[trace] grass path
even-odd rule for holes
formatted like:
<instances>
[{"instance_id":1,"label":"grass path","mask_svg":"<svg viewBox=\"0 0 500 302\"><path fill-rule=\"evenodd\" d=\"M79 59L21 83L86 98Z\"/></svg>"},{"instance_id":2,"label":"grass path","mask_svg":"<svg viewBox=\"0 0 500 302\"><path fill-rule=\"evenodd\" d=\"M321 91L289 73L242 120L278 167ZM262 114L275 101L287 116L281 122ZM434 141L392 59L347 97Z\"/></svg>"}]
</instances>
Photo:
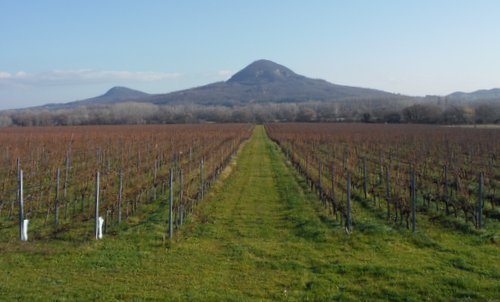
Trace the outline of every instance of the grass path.
<instances>
[{"instance_id":1,"label":"grass path","mask_svg":"<svg viewBox=\"0 0 500 302\"><path fill-rule=\"evenodd\" d=\"M268 139L262 126L257 126L252 137L239 152L236 159L225 172L224 179L218 182L194 215L177 235L174 241L166 246L161 239L166 227L166 209L159 204L152 205L151 215L142 218L140 223L123 227L116 236L109 236L100 242L75 243L60 241L0 244L0 300L102 300L106 301L123 300L273 301L278 300L345 301L376 300L410 301L487 300L500 300L500 249L497 243L477 240L470 235L455 233L445 235L429 226L429 233L413 235L404 230L393 229L371 212L356 204L354 233L347 235L339 224L327 216L314 195L304 190L304 182L289 166L275 144Z\"/></svg>"}]
</instances>

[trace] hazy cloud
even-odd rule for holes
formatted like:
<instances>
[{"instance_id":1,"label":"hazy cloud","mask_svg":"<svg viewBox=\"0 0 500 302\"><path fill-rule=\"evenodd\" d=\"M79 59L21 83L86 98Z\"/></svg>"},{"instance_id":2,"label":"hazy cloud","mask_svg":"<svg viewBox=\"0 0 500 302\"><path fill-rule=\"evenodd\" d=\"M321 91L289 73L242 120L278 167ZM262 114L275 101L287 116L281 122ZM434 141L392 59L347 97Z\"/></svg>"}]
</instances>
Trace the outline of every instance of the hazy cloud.
<instances>
[{"instance_id":1,"label":"hazy cloud","mask_svg":"<svg viewBox=\"0 0 500 302\"><path fill-rule=\"evenodd\" d=\"M0 80L5 79L11 78L13 76L10 73L6 72L4 72L0 71Z\"/></svg>"},{"instance_id":2,"label":"hazy cloud","mask_svg":"<svg viewBox=\"0 0 500 302\"><path fill-rule=\"evenodd\" d=\"M103 70L81 69L79 70L56 70L38 73L28 73L23 71L19 71L15 73L0 71L0 83L7 83L19 85L32 85L36 86L41 85L53 85L84 84L100 82L125 81L132 81L151 82L178 78L181 75L177 73L172 73L145 71L121 71Z\"/></svg>"},{"instance_id":3,"label":"hazy cloud","mask_svg":"<svg viewBox=\"0 0 500 302\"><path fill-rule=\"evenodd\" d=\"M229 77L234 73L230 70L220 70L219 72L218 70L218 75L224 77Z\"/></svg>"}]
</instances>

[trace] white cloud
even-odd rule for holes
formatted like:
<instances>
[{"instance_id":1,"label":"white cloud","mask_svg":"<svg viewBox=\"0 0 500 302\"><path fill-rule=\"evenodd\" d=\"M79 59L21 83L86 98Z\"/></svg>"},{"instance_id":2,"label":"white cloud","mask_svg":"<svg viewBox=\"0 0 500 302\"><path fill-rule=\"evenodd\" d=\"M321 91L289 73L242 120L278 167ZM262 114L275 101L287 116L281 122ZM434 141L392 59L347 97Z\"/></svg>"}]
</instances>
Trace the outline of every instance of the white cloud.
<instances>
[{"instance_id":1,"label":"white cloud","mask_svg":"<svg viewBox=\"0 0 500 302\"><path fill-rule=\"evenodd\" d=\"M218 75L224 77L229 77L234 73L230 70L220 70L219 72L218 70Z\"/></svg>"},{"instance_id":2,"label":"white cloud","mask_svg":"<svg viewBox=\"0 0 500 302\"><path fill-rule=\"evenodd\" d=\"M0 71L0 80L4 79L8 79L9 78L13 76L10 73L6 72L4 72Z\"/></svg>"},{"instance_id":3,"label":"white cloud","mask_svg":"<svg viewBox=\"0 0 500 302\"><path fill-rule=\"evenodd\" d=\"M31 75L23 71L19 71L15 73L14 76L16 78L26 78L31 76Z\"/></svg>"},{"instance_id":4,"label":"white cloud","mask_svg":"<svg viewBox=\"0 0 500 302\"><path fill-rule=\"evenodd\" d=\"M145 71L123 71L103 70L82 69L78 70L56 70L38 73L29 73L22 71L12 73L0 71L0 82L7 82L12 84L31 85L56 85L79 84L84 84L100 82L127 81L151 82L178 78L181 75L177 73L172 73Z\"/></svg>"}]
</instances>

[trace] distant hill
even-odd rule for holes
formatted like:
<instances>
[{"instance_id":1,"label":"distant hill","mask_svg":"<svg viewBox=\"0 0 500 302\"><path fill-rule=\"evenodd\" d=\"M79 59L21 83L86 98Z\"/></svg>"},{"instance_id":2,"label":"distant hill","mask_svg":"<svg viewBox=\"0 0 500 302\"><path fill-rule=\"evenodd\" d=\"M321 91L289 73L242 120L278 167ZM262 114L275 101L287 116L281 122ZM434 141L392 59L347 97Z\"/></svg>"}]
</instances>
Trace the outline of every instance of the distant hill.
<instances>
[{"instance_id":1,"label":"distant hill","mask_svg":"<svg viewBox=\"0 0 500 302\"><path fill-rule=\"evenodd\" d=\"M148 101L158 104L185 103L191 103L213 105L226 105L246 103L275 102L297 102L311 100L331 101L340 99L359 98L392 98L398 95L378 90L338 85L330 83L324 80L310 78L297 74L288 68L268 60L257 60L235 74L228 80L190 89L149 97Z\"/></svg>"},{"instance_id":2,"label":"distant hill","mask_svg":"<svg viewBox=\"0 0 500 302\"><path fill-rule=\"evenodd\" d=\"M493 88L495 89L483 90L479 90L472 92L468 93L462 92L456 92L448 95L447 98L451 100L467 101L490 100L500 100L500 88Z\"/></svg>"},{"instance_id":3,"label":"distant hill","mask_svg":"<svg viewBox=\"0 0 500 302\"><path fill-rule=\"evenodd\" d=\"M61 104L47 104L37 108L53 109L70 108L78 107L82 106L104 104L112 104L121 102L136 101L140 101L152 95L136 90L125 87L117 86L109 90L103 95L87 99L75 101L67 103Z\"/></svg>"}]
</instances>

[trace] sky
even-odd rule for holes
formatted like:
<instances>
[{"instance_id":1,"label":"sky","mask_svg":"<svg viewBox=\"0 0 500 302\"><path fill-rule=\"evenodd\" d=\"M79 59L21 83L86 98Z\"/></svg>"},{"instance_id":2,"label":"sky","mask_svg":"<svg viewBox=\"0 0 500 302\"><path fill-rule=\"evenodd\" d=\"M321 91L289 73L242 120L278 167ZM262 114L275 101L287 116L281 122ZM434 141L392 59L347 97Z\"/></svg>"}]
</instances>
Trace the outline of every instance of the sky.
<instances>
[{"instance_id":1,"label":"sky","mask_svg":"<svg viewBox=\"0 0 500 302\"><path fill-rule=\"evenodd\" d=\"M250 1L218 0L207 1L197 0L170 1L164 0L125 1L101 0L70 1L0 0L0 109L18 108L83 99L103 94L113 86L124 86L150 93L162 93L189 88L227 79L234 73L257 59L269 59L308 77L319 78L338 84L372 88L409 95L445 95L455 91L470 91L500 87L500 0L286 0L254 0Z\"/></svg>"}]
</instances>

